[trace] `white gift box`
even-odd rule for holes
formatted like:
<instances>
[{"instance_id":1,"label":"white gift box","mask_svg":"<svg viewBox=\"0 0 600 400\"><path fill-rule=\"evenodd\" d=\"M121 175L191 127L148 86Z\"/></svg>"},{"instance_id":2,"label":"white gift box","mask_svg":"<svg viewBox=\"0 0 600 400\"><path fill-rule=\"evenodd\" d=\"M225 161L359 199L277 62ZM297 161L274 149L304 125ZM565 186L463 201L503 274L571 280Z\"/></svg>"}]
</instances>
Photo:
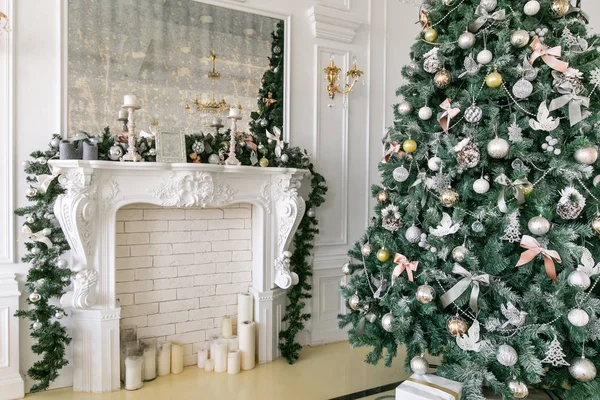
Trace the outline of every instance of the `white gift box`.
<instances>
[{"instance_id":1,"label":"white gift box","mask_svg":"<svg viewBox=\"0 0 600 400\"><path fill-rule=\"evenodd\" d=\"M396 400L461 400L462 383L454 381L434 375L427 374L423 375L418 375L414 374L396 388Z\"/></svg>"}]
</instances>

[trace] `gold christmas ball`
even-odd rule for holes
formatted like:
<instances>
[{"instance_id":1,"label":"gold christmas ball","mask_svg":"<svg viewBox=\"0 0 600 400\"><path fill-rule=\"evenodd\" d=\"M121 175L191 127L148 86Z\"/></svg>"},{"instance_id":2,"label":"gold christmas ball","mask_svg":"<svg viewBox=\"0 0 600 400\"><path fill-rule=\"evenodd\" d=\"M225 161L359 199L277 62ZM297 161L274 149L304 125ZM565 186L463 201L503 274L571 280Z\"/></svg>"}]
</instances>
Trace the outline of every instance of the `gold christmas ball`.
<instances>
[{"instance_id":1,"label":"gold christmas ball","mask_svg":"<svg viewBox=\"0 0 600 400\"><path fill-rule=\"evenodd\" d=\"M491 88L497 88L501 86L503 82L503 78L502 78L501 74L496 71L495 71L491 73L486 77L486 85Z\"/></svg>"},{"instance_id":2,"label":"gold christmas ball","mask_svg":"<svg viewBox=\"0 0 600 400\"><path fill-rule=\"evenodd\" d=\"M597 214L592 220L591 225L593 230L596 234L600 235L600 214Z\"/></svg>"},{"instance_id":3,"label":"gold christmas ball","mask_svg":"<svg viewBox=\"0 0 600 400\"><path fill-rule=\"evenodd\" d=\"M447 207L451 207L455 205L457 202L459 198L459 196L457 192L450 188L449 188L442 190L440 193L440 200L442 204L443 205Z\"/></svg>"},{"instance_id":4,"label":"gold christmas ball","mask_svg":"<svg viewBox=\"0 0 600 400\"><path fill-rule=\"evenodd\" d=\"M264 157L260 159L259 164L262 167L268 167L269 165L269 160L266 158Z\"/></svg>"},{"instance_id":5,"label":"gold christmas ball","mask_svg":"<svg viewBox=\"0 0 600 400\"><path fill-rule=\"evenodd\" d=\"M437 30L433 29L434 28L430 28L426 30L424 34L424 39L428 42L432 43L436 42L437 38L438 38L438 34Z\"/></svg>"},{"instance_id":6,"label":"gold christmas ball","mask_svg":"<svg viewBox=\"0 0 600 400\"><path fill-rule=\"evenodd\" d=\"M404 151L408 153L412 153L416 151L417 147L417 143L413 140L411 139L407 139L407 140L403 142L402 147Z\"/></svg>"},{"instance_id":7,"label":"gold christmas ball","mask_svg":"<svg viewBox=\"0 0 600 400\"><path fill-rule=\"evenodd\" d=\"M422 285L417 288L416 297L417 301L418 301L422 304L427 304L433 301L435 297L435 292L434 288L428 285Z\"/></svg>"},{"instance_id":8,"label":"gold christmas ball","mask_svg":"<svg viewBox=\"0 0 600 400\"><path fill-rule=\"evenodd\" d=\"M533 187L532 185L528 185L530 186L522 187L520 188L521 192L526 196L532 193L533 191Z\"/></svg>"},{"instance_id":9,"label":"gold christmas ball","mask_svg":"<svg viewBox=\"0 0 600 400\"><path fill-rule=\"evenodd\" d=\"M390 257L390 253L388 249L384 248L381 249L377 251L377 258L380 262L384 262L388 261Z\"/></svg>"},{"instance_id":10,"label":"gold christmas ball","mask_svg":"<svg viewBox=\"0 0 600 400\"><path fill-rule=\"evenodd\" d=\"M443 69L439 71L434 75L434 84L437 88L442 89L443 89L447 88L450 84L452 80L452 77L449 71Z\"/></svg>"},{"instance_id":11,"label":"gold christmas ball","mask_svg":"<svg viewBox=\"0 0 600 400\"><path fill-rule=\"evenodd\" d=\"M386 202L389 198L389 194L387 190L381 190L377 195L377 199L379 203L382 203Z\"/></svg>"},{"instance_id":12,"label":"gold christmas ball","mask_svg":"<svg viewBox=\"0 0 600 400\"><path fill-rule=\"evenodd\" d=\"M553 13L560 17L565 16L568 12L570 9L570 5L569 0L554 0L551 5L551 9Z\"/></svg>"},{"instance_id":13,"label":"gold christmas ball","mask_svg":"<svg viewBox=\"0 0 600 400\"><path fill-rule=\"evenodd\" d=\"M468 329L467 322L460 316L456 315L456 316L450 318L447 322L447 331L453 336L462 335L466 333Z\"/></svg>"}]
</instances>

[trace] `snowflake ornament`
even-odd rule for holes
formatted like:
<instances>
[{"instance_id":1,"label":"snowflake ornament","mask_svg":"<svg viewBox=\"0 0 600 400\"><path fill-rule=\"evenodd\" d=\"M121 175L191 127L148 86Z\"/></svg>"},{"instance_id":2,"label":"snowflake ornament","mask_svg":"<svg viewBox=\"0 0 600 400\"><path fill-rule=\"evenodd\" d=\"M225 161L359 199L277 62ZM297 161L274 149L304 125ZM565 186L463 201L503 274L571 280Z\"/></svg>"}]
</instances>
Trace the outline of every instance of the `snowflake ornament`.
<instances>
[{"instance_id":1,"label":"snowflake ornament","mask_svg":"<svg viewBox=\"0 0 600 400\"><path fill-rule=\"evenodd\" d=\"M596 68L590 72L590 82L596 86L600 86L600 68Z\"/></svg>"},{"instance_id":2,"label":"snowflake ornament","mask_svg":"<svg viewBox=\"0 0 600 400\"><path fill-rule=\"evenodd\" d=\"M522 136L523 131L521 127L517 124L516 119L515 119L508 129L509 141L513 143L521 142L523 139L523 134Z\"/></svg>"}]
</instances>

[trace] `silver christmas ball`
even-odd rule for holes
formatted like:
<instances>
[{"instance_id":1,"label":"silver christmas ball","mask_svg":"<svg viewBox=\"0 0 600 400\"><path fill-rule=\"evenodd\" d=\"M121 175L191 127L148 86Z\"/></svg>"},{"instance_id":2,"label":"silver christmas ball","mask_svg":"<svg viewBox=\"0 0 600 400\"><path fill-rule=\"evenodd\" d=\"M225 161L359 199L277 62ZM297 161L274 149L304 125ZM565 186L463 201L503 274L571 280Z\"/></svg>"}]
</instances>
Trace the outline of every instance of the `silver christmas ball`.
<instances>
[{"instance_id":1,"label":"silver christmas ball","mask_svg":"<svg viewBox=\"0 0 600 400\"><path fill-rule=\"evenodd\" d=\"M525 383L518 381L510 381L508 384L509 388L515 399L523 399L527 397L529 393L527 385Z\"/></svg>"},{"instance_id":2,"label":"silver christmas ball","mask_svg":"<svg viewBox=\"0 0 600 400\"><path fill-rule=\"evenodd\" d=\"M483 117L483 112L481 108L474 104L470 106L465 110L464 117L467 122L475 124L481 121Z\"/></svg>"},{"instance_id":3,"label":"silver christmas ball","mask_svg":"<svg viewBox=\"0 0 600 400\"><path fill-rule=\"evenodd\" d=\"M537 14L539 12L541 7L539 2L536 0L529 0L524 6L524 13L529 16L533 16Z\"/></svg>"},{"instance_id":4,"label":"silver christmas ball","mask_svg":"<svg viewBox=\"0 0 600 400\"><path fill-rule=\"evenodd\" d=\"M588 325L590 318L587 312L581 309L572 309L568 314L568 319L571 324L577 327L583 327Z\"/></svg>"},{"instance_id":5,"label":"silver christmas ball","mask_svg":"<svg viewBox=\"0 0 600 400\"><path fill-rule=\"evenodd\" d=\"M579 270L575 270L569 274L568 278L568 282L570 286L577 287L583 290L585 290L589 288L591 284L591 280L589 276L584 272Z\"/></svg>"},{"instance_id":6,"label":"silver christmas ball","mask_svg":"<svg viewBox=\"0 0 600 400\"><path fill-rule=\"evenodd\" d=\"M517 81L513 87L512 91L514 96L519 99L524 99L530 96L533 92L533 85L532 83L525 79L519 79L521 80Z\"/></svg>"},{"instance_id":7,"label":"silver christmas ball","mask_svg":"<svg viewBox=\"0 0 600 400\"><path fill-rule=\"evenodd\" d=\"M60 138L54 137L56 138L52 138L50 142L50 146L54 148L58 148L60 143Z\"/></svg>"},{"instance_id":8,"label":"silver christmas ball","mask_svg":"<svg viewBox=\"0 0 600 400\"><path fill-rule=\"evenodd\" d=\"M342 273L343 271L344 275L350 275L351 273L350 263L348 262L344 264L342 268Z\"/></svg>"},{"instance_id":9,"label":"silver christmas ball","mask_svg":"<svg viewBox=\"0 0 600 400\"><path fill-rule=\"evenodd\" d=\"M27 189L25 193L27 197L31 197L35 196L38 192L37 193L37 189L31 187Z\"/></svg>"},{"instance_id":10,"label":"silver christmas ball","mask_svg":"<svg viewBox=\"0 0 600 400\"><path fill-rule=\"evenodd\" d=\"M262 119L260 123L261 126L263 127L267 127L268 123L269 122L265 119Z\"/></svg>"},{"instance_id":11,"label":"silver christmas ball","mask_svg":"<svg viewBox=\"0 0 600 400\"><path fill-rule=\"evenodd\" d=\"M392 313L388 313L384 315L383 316L381 320L381 321L383 329L387 331L388 332L392 332L393 328L394 317Z\"/></svg>"},{"instance_id":12,"label":"silver christmas ball","mask_svg":"<svg viewBox=\"0 0 600 400\"><path fill-rule=\"evenodd\" d=\"M484 194L488 192L490 188L490 184L489 181L482 177L482 178L477 179L473 184L473 189L476 193L480 194Z\"/></svg>"},{"instance_id":13,"label":"silver christmas ball","mask_svg":"<svg viewBox=\"0 0 600 400\"><path fill-rule=\"evenodd\" d=\"M412 105L406 101L402 101L398 106L398 111L400 115L405 116L411 113L413 109Z\"/></svg>"},{"instance_id":14,"label":"silver christmas ball","mask_svg":"<svg viewBox=\"0 0 600 400\"><path fill-rule=\"evenodd\" d=\"M471 228L473 231L479 233L483 231L484 229L484 228L483 224L479 221L476 221L472 223Z\"/></svg>"},{"instance_id":15,"label":"silver christmas ball","mask_svg":"<svg viewBox=\"0 0 600 400\"><path fill-rule=\"evenodd\" d=\"M420 241L422 232L420 228L414 225L413 225L407 229L405 233L405 237L407 241L414 244L419 242Z\"/></svg>"},{"instance_id":16,"label":"silver christmas ball","mask_svg":"<svg viewBox=\"0 0 600 400\"><path fill-rule=\"evenodd\" d=\"M52 232L50 228L44 228L42 231L43 235L47 236L51 234Z\"/></svg>"},{"instance_id":17,"label":"silver christmas ball","mask_svg":"<svg viewBox=\"0 0 600 400\"><path fill-rule=\"evenodd\" d=\"M279 71L279 67L275 67L273 70L273 71L276 75Z\"/></svg>"},{"instance_id":18,"label":"silver christmas ball","mask_svg":"<svg viewBox=\"0 0 600 400\"><path fill-rule=\"evenodd\" d=\"M30 164L30 162L28 161L23 161L22 164L22 166L24 169L29 168Z\"/></svg>"},{"instance_id":19,"label":"silver christmas ball","mask_svg":"<svg viewBox=\"0 0 600 400\"><path fill-rule=\"evenodd\" d=\"M220 164L220 157L216 154L211 154L208 159L208 162L211 164L216 165Z\"/></svg>"},{"instance_id":20,"label":"silver christmas ball","mask_svg":"<svg viewBox=\"0 0 600 400\"><path fill-rule=\"evenodd\" d=\"M477 62L480 64L485 65L489 64L493 60L493 56L492 52L486 49L485 49L481 51L480 51L477 56Z\"/></svg>"},{"instance_id":21,"label":"silver christmas ball","mask_svg":"<svg viewBox=\"0 0 600 400\"><path fill-rule=\"evenodd\" d=\"M487 151L489 156L495 159L501 159L507 156L510 146L507 140L497 137L490 141L487 146Z\"/></svg>"},{"instance_id":22,"label":"silver christmas ball","mask_svg":"<svg viewBox=\"0 0 600 400\"><path fill-rule=\"evenodd\" d=\"M37 160L38 163L42 165L48 164L47 163L47 159L43 157L39 157Z\"/></svg>"},{"instance_id":23,"label":"silver christmas ball","mask_svg":"<svg viewBox=\"0 0 600 400\"><path fill-rule=\"evenodd\" d=\"M576 357L571 363L569 368L569 372L573 378L581 382L588 382L596 378L597 371L595 365L587 359L583 357Z\"/></svg>"},{"instance_id":24,"label":"silver christmas ball","mask_svg":"<svg viewBox=\"0 0 600 400\"><path fill-rule=\"evenodd\" d=\"M150 156L156 156L156 149L154 148L150 148L148 152Z\"/></svg>"},{"instance_id":25,"label":"silver christmas ball","mask_svg":"<svg viewBox=\"0 0 600 400\"><path fill-rule=\"evenodd\" d=\"M403 166L401 166L394 169L393 174L393 178L398 182L403 182L407 180L409 176L409 171Z\"/></svg>"},{"instance_id":26,"label":"silver christmas ball","mask_svg":"<svg viewBox=\"0 0 600 400\"><path fill-rule=\"evenodd\" d=\"M29 300L33 303L37 303L40 299L41 301L41 296L36 290L29 295Z\"/></svg>"},{"instance_id":27,"label":"silver christmas ball","mask_svg":"<svg viewBox=\"0 0 600 400\"><path fill-rule=\"evenodd\" d=\"M504 344L504 345L499 346L498 351L496 357L499 363L505 366L510 367L514 366L518 360L518 355L516 351L512 346Z\"/></svg>"},{"instance_id":28,"label":"silver christmas ball","mask_svg":"<svg viewBox=\"0 0 600 400\"><path fill-rule=\"evenodd\" d=\"M417 288L416 297L417 301L418 301L422 304L427 304L433 301L435 297L435 292L434 288L428 285L422 285Z\"/></svg>"},{"instance_id":29,"label":"silver christmas ball","mask_svg":"<svg viewBox=\"0 0 600 400\"><path fill-rule=\"evenodd\" d=\"M452 250L452 257L454 261L459 262L459 263L464 261L466 256L468 252L468 250L465 246L461 245L456 247Z\"/></svg>"},{"instance_id":30,"label":"silver christmas ball","mask_svg":"<svg viewBox=\"0 0 600 400\"><path fill-rule=\"evenodd\" d=\"M410 60L412 61L406 66L406 70L407 74L411 76L413 75L419 71L419 67L418 63L414 60Z\"/></svg>"},{"instance_id":31,"label":"silver christmas ball","mask_svg":"<svg viewBox=\"0 0 600 400\"><path fill-rule=\"evenodd\" d=\"M551 223L547 219L542 216L532 217L528 222L528 227L529 231L535 235L542 236L546 234L551 228Z\"/></svg>"},{"instance_id":32,"label":"silver christmas ball","mask_svg":"<svg viewBox=\"0 0 600 400\"><path fill-rule=\"evenodd\" d=\"M428 160L428 168L433 171L438 171L440 168L441 164L441 160L439 157L435 156Z\"/></svg>"},{"instance_id":33,"label":"silver christmas ball","mask_svg":"<svg viewBox=\"0 0 600 400\"><path fill-rule=\"evenodd\" d=\"M471 48L475 45L476 41L476 37L473 33L466 31L459 36L458 40L458 44L460 48L465 50Z\"/></svg>"},{"instance_id":34,"label":"silver christmas ball","mask_svg":"<svg viewBox=\"0 0 600 400\"><path fill-rule=\"evenodd\" d=\"M429 120L432 116L433 112L431 108L427 106L423 106L425 107L420 108L418 114L419 118L422 120Z\"/></svg>"},{"instance_id":35,"label":"silver christmas ball","mask_svg":"<svg viewBox=\"0 0 600 400\"><path fill-rule=\"evenodd\" d=\"M361 250L361 254L365 257L369 256L370 255L372 251L372 246L368 243L366 243L362 245Z\"/></svg>"},{"instance_id":36,"label":"silver christmas ball","mask_svg":"<svg viewBox=\"0 0 600 400\"><path fill-rule=\"evenodd\" d=\"M122 147L116 145L110 147L108 153L108 158L113 161L117 161L122 157L124 152Z\"/></svg>"},{"instance_id":37,"label":"silver christmas ball","mask_svg":"<svg viewBox=\"0 0 600 400\"><path fill-rule=\"evenodd\" d=\"M289 156L286 154L282 154L281 156L281 160L283 163L287 163L289 160Z\"/></svg>"},{"instance_id":38,"label":"silver christmas ball","mask_svg":"<svg viewBox=\"0 0 600 400\"><path fill-rule=\"evenodd\" d=\"M39 254L41 251L41 249L37 247L35 247L31 249L31 253L35 255Z\"/></svg>"},{"instance_id":39,"label":"silver christmas ball","mask_svg":"<svg viewBox=\"0 0 600 400\"><path fill-rule=\"evenodd\" d=\"M312 208L307 211L307 216L312 218L313 216L314 218L315 214L314 208L313 210Z\"/></svg>"},{"instance_id":40,"label":"silver christmas ball","mask_svg":"<svg viewBox=\"0 0 600 400\"><path fill-rule=\"evenodd\" d=\"M36 331L42 328L42 323L38 321L36 321L32 324L32 328L35 332Z\"/></svg>"},{"instance_id":41,"label":"silver christmas ball","mask_svg":"<svg viewBox=\"0 0 600 400\"><path fill-rule=\"evenodd\" d=\"M59 320L63 318L65 316L64 311L60 310L57 310L54 315L55 318Z\"/></svg>"},{"instance_id":42,"label":"silver christmas ball","mask_svg":"<svg viewBox=\"0 0 600 400\"><path fill-rule=\"evenodd\" d=\"M485 9L487 12L491 12L495 10L497 6L497 0L481 0L480 3L481 7Z\"/></svg>"},{"instance_id":43,"label":"silver christmas ball","mask_svg":"<svg viewBox=\"0 0 600 400\"><path fill-rule=\"evenodd\" d=\"M587 165L591 165L595 163L598 157L598 151L593 147L586 147L588 148L579 149L574 153L574 157L576 161L582 164Z\"/></svg>"},{"instance_id":44,"label":"silver christmas ball","mask_svg":"<svg viewBox=\"0 0 600 400\"><path fill-rule=\"evenodd\" d=\"M411 359L410 366L412 372L418 375L422 375L426 374L429 368L429 364L427 360L425 359L423 355L420 355L415 357Z\"/></svg>"},{"instance_id":45,"label":"silver christmas ball","mask_svg":"<svg viewBox=\"0 0 600 400\"><path fill-rule=\"evenodd\" d=\"M351 296L348 301L349 307L353 310L358 310L360 307L360 300L357 294L355 294Z\"/></svg>"},{"instance_id":46,"label":"silver christmas ball","mask_svg":"<svg viewBox=\"0 0 600 400\"><path fill-rule=\"evenodd\" d=\"M521 48L525 47L529 43L530 37L528 31L520 29L514 32L513 32L510 38L510 42L513 46L517 48Z\"/></svg>"},{"instance_id":47,"label":"silver christmas ball","mask_svg":"<svg viewBox=\"0 0 600 400\"><path fill-rule=\"evenodd\" d=\"M33 216L29 216L26 218L26 222L30 224L34 223L35 222L35 218Z\"/></svg>"},{"instance_id":48,"label":"silver christmas ball","mask_svg":"<svg viewBox=\"0 0 600 400\"><path fill-rule=\"evenodd\" d=\"M63 259L59 259L57 262L57 267L63 269L68 267L68 263L67 260Z\"/></svg>"}]
</instances>

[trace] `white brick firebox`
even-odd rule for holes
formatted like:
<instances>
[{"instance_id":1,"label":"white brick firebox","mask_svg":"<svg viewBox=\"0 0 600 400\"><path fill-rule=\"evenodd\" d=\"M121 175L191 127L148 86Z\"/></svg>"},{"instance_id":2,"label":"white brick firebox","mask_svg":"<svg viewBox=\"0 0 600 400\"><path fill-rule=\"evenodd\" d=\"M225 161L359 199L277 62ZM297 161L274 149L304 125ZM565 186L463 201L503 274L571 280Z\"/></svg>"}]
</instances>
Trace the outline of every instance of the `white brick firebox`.
<instances>
[{"instance_id":1,"label":"white brick firebox","mask_svg":"<svg viewBox=\"0 0 600 400\"><path fill-rule=\"evenodd\" d=\"M285 304L285 290L296 282L297 276L289 270L286 255L294 234L305 211L305 203L298 193L301 180L310 173L305 170L240 166L222 166L202 164L124 163L97 161L56 160L49 162L66 192L57 198L54 211L69 243L74 261L70 267L74 271L73 290L66 293L60 300L64 307L72 307L74 391L103 392L119 390L119 323L121 310L116 300L116 214L119 209L130 204L147 203L161 206L183 208L197 206L205 208L226 206L232 204L247 203L252 205L252 283L250 289L255 299L255 320L258 325L258 362L268 362L278 357L277 345Z\"/></svg>"}]
</instances>

